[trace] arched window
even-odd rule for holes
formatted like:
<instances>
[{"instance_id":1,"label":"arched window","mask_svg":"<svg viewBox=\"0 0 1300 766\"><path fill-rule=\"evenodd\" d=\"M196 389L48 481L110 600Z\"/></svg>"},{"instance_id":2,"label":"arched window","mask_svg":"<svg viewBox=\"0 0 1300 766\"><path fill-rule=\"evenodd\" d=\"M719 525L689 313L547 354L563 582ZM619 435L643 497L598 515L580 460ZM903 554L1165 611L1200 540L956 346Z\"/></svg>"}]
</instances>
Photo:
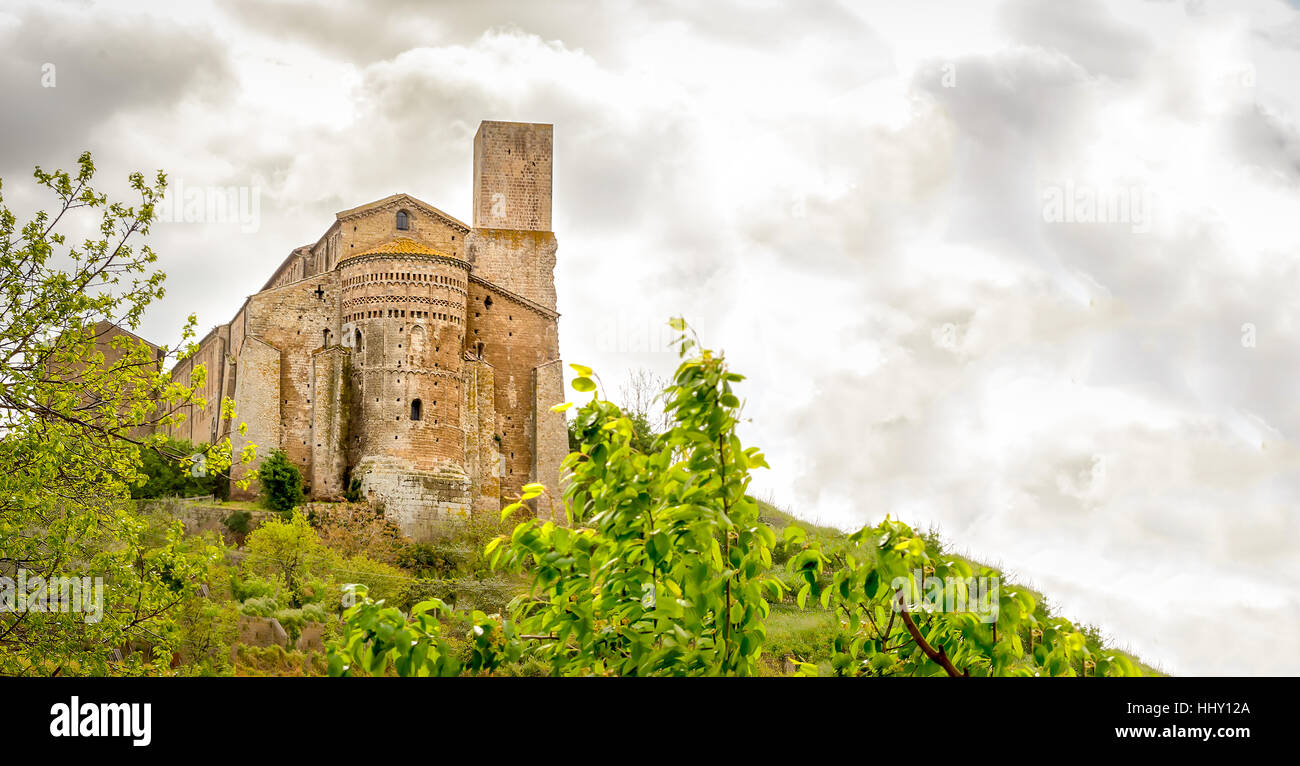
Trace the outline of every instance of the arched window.
<instances>
[{"instance_id":1,"label":"arched window","mask_svg":"<svg viewBox=\"0 0 1300 766\"><path fill-rule=\"evenodd\" d=\"M361 349L362 345L362 331L358 328L355 332L355 340L354 347L355 351L359 353Z\"/></svg>"},{"instance_id":2,"label":"arched window","mask_svg":"<svg viewBox=\"0 0 1300 766\"><path fill-rule=\"evenodd\" d=\"M409 230L409 219L406 211L398 211L396 215L396 228L399 230Z\"/></svg>"},{"instance_id":3,"label":"arched window","mask_svg":"<svg viewBox=\"0 0 1300 766\"><path fill-rule=\"evenodd\" d=\"M411 421L417 421L421 420L422 414L422 402L419 398L411 400L410 417Z\"/></svg>"}]
</instances>

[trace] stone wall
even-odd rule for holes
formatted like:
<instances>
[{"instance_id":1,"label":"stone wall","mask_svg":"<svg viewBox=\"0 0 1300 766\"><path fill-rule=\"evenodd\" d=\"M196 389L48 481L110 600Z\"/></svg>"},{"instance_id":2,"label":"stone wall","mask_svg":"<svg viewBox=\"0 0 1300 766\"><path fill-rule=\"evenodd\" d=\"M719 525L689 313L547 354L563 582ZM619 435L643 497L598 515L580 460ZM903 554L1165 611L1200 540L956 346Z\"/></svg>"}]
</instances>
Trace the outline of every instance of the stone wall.
<instances>
[{"instance_id":1,"label":"stone wall","mask_svg":"<svg viewBox=\"0 0 1300 766\"><path fill-rule=\"evenodd\" d=\"M315 351L312 357L312 389L315 393L312 409L312 437L315 441L311 454L313 483L311 494L318 497L340 497L347 491L347 449L353 394L351 379L352 350L336 345Z\"/></svg>"},{"instance_id":2,"label":"stone wall","mask_svg":"<svg viewBox=\"0 0 1300 766\"><path fill-rule=\"evenodd\" d=\"M467 339L468 353L481 359L492 366L494 373L495 434L504 466L502 475L501 499L503 503L512 502L534 475L533 372L536 367L559 360L555 317L553 313L519 300L510 294L475 280L471 284L470 305L467 311L471 332Z\"/></svg>"},{"instance_id":3,"label":"stone wall","mask_svg":"<svg viewBox=\"0 0 1300 766\"><path fill-rule=\"evenodd\" d=\"M220 417L220 401L225 396L233 396L233 391L226 386L233 384L233 377L228 358L228 325L223 325L215 328L199 341L197 352L176 365L171 374L173 379L187 386L191 385L191 375L200 364L205 369L205 383L195 391L205 400L205 406L187 405L179 409L185 416L184 422L168 429L168 436L187 440L195 444L214 443L225 430L225 424Z\"/></svg>"},{"instance_id":4,"label":"stone wall","mask_svg":"<svg viewBox=\"0 0 1300 766\"><path fill-rule=\"evenodd\" d=\"M475 276L552 311L556 309L556 292L554 282L554 273L558 243L555 235L549 232L476 228L470 235L468 248L469 258Z\"/></svg>"},{"instance_id":5,"label":"stone wall","mask_svg":"<svg viewBox=\"0 0 1300 766\"><path fill-rule=\"evenodd\" d=\"M567 485L561 474L560 464L569 452L567 424L563 413L553 412L550 408L565 401L565 395L562 362L557 360L535 367L532 384L532 435L535 448L530 479L547 487L547 495L534 501L535 509L540 516L550 515L553 521L562 522L565 518L563 507L563 492Z\"/></svg>"},{"instance_id":6,"label":"stone wall","mask_svg":"<svg viewBox=\"0 0 1300 766\"><path fill-rule=\"evenodd\" d=\"M237 363L238 370L235 391L237 416L247 427L243 435L236 431L232 436L232 449L234 457L231 468L232 483L230 494L232 499L246 499L257 496L257 488L254 484L246 490L241 489L234 483L244 478L249 468L255 468L275 448L281 445L280 389L281 375L281 356L279 350L259 339L250 337L245 339ZM237 457L249 443L257 445L258 459L247 467Z\"/></svg>"},{"instance_id":7,"label":"stone wall","mask_svg":"<svg viewBox=\"0 0 1300 766\"><path fill-rule=\"evenodd\" d=\"M242 615L239 620L239 632L237 642L245 645L262 647L275 645L284 646L289 642L289 635L277 619Z\"/></svg>"},{"instance_id":8,"label":"stone wall","mask_svg":"<svg viewBox=\"0 0 1300 766\"><path fill-rule=\"evenodd\" d=\"M186 534L191 535L213 532L221 535L229 541L231 534L223 521L236 509L207 502L188 500L158 500L148 502L144 507L148 509L156 509L182 522ZM272 511L257 510L249 512L251 516L249 531L256 528L268 519L278 515Z\"/></svg>"},{"instance_id":9,"label":"stone wall","mask_svg":"<svg viewBox=\"0 0 1300 766\"><path fill-rule=\"evenodd\" d=\"M253 647L287 646L290 639L288 632L277 619L244 615L240 615L239 622L237 643ZM329 628L326 624L317 622L305 622L293 647L302 652L324 651ZM232 649L232 661L236 655L236 650Z\"/></svg>"},{"instance_id":10,"label":"stone wall","mask_svg":"<svg viewBox=\"0 0 1300 766\"><path fill-rule=\"evenodd\" d=\"M337 272L331 272L260 292L250 299L247 309L246 331L249 339L256 338L278 349L281 355L279 391L280 440L265 444L284 449L290 460L302 473L305 484L310 488L314 483L312 455L316 441L313 432L313 352L336 344L339 334L338 314L339 276ZM269 453L270 449L265 447L258 454ZM244 372L241 367L237 375L242 379Z\"/></svg>"},{"instance_id":11,"label":"stone wall","mask_svg":"<svg viewBox=\"0 0 1300 766\"><path fill-rule=\"evenodd\" d=\"M426 541L434 538L439 527L443 522L467 515L471 510L469 477L457 466L451 466L441 471L417 471L409 469L404 462L391 458L365 457L352 474L360 480L363 496L375 507L382 506L384 517L397 524L405 535L417 541Z\"/></svg>"},{"instance_id":12,"label":"stone wall","mask_svg":"<svg viewBox=\"0 0 1300 766\"><path fill-rule=\"evenodd\" d=\"M463 426L466 436L465 442L466 470L471 478L471 503L475 512L500 512L501 479L504 473L504 463L501 457L499 436L496 429L495 392L494 368L482 359L467 360L464 369L464 394L461 405Z\"/></svg>"}]
</instances>

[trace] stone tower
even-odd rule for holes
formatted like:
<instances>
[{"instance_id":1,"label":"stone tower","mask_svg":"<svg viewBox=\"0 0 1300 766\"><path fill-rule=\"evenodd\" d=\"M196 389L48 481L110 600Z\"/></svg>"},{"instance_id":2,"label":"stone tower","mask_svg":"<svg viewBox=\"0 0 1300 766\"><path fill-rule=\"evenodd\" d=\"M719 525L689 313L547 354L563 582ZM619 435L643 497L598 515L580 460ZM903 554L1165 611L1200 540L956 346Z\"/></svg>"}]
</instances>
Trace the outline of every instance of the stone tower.
<instances>
[{"instance_id":1,"label":"stone tower","mask_svg":"<svg viewBox=\"0 0 1300 766\"><path fill-rule=\"evenodd\" d=\"M551 229L552 126L484 121L475 136L473 162L473 228L410 195L398 194L342 212L316 243L295 249L259 292L249 297L231 322L216 328L201 341L199 353L172 371L186 377L196 363L206 364L214 401L172 433L201 443L231 424L218 422L220 395L234 396L238 420L248 423L247 436L234 438L236 448L256 442L261 456L281 447L302 472L311 498L336 498L352 487L376 502L413 538L427 538L441 520L477 511L495 511L516 497L525 483L542 482L552 489L554 504L544 496L535 508L540 515L561 515L559 464L568 450L564 418L548 408L564 400L553 273L558 245Z\"/></svg>"},{"instance_id":2,"label":"stone tower","mask_svg":"<svg viewBox=\"0 0 1300 766\"><path fill-rule=\"evenodd\" d=\"M553 145L551 125L504 122L482 122L475 137L473 170L474 224L467 244L467 257L475 279L471 290L472 334L467 339L476 375L490 375L496 383L495 411L505 419L495 424L506 466L502 478L509 493L531 481L559 487L559 463L568 452L564 416L550 412L547 403L564 401L562 366L559 359L555 285L553 275L558 244L551 228ZM526 352L519 344L519 337L529 338ZM528 462L521 463L517 456L528 454Z\"/></svg>"}]
</instances>

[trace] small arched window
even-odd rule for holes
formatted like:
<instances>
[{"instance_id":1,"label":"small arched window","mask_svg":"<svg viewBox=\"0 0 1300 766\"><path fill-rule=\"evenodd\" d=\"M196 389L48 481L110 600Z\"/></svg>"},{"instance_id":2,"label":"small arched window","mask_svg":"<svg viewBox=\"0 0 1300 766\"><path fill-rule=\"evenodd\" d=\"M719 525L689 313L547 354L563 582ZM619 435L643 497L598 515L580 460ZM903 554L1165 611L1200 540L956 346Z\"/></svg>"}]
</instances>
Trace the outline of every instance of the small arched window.
<instances>
[{"instance_id":1,"label":"small arched window","mask_svg":"<svg viewBox=\"0 0 1300 766\"><path fill-rule=\"evenodd\" d=\"M410 413L410 419L413 421L417 421L421 420L422 414L422 402L419 398L411 400Z\"/></svg>"},{"instance_id":2,"label":"small arched window","mask_svg":"<svg viewBox=\"0 0 1300 766\"><path fill-rule=\"evenodd\" d=\"M362 346L362 331L358 328L355 332L355 341L354 346L355 350L359 352Z\"/></svg>"},{"instance_id":3,"label":"small arched window","mask_svg":"<svg viewBox=\"0 0 1300 766\"><path fill-rule=\"evenodd\" d=\"M398 211L396 215L396 228L399 230L409 230L409 219L406 211Z\"/></svg>"}]
</instances>

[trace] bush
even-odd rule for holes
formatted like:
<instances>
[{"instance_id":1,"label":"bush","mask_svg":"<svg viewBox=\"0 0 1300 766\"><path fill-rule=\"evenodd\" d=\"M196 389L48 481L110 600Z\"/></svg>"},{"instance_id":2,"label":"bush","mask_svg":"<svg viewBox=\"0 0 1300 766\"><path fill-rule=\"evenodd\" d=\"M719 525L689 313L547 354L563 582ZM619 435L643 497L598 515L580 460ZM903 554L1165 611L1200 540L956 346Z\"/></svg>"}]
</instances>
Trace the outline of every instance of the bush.
<instances>
[{"instance_id":1,"label":"bush","mask_svg":"<svg viewBox=\"0 0 1300 766\"><path fill-rule=\"evenodd\" d=\"M251 598L258 598L276 595L280 588L278 583L254 577L247 579L243 579L237 574L233 574L231 578L231 594L234 599L241 602Z\"/></svg>"},{"instance_id":2,"label":"bush","mask_svg":"<svg viewBox=\"0 0 1300 766\"><path fill-rule=\"evenodd\" d=\"M280 624L284 629L288 635L289 641L289 646L293 646L301 635L301 631L306 621L302 609L282 609L276 611L273 616Z\"/></svg>"},{"instance_id":3,"label":"bush","mask_svg":"<svg viewBox=\"0 0 1300 766\"><path fill-rule=\"evenodd\" d=\"M500 534L509 533L513 528L513 523L501 521L497 513L477 513L443 525L436 530L437 538L429 542L409 543L397 554L396 563L420 578L440 579L466 577L481 579L492 575L492 569L483 554L485 545Z\"/></svg>"},{"instance_id":4,"label":"bush","mask_svg":"<svg viewBox=\"0 0 1300 766\"><path fill-rule=\"evenodd\" d=\"M267 578L274 578L284 583L290 607L300 607L307 599L309 589L313 591L312 582L313 573L328 569L332 558L328 549L321 544L317 535L301 512L295 512L289 520L274 518L262 524L247 537L245 548L246 556L243 564L245 571Z\"/></svg>"},{"instance_id":5,"label":"bush","mask_svg":"<svg viewBox=\"0 0 1300 766\"><path fill-rule=\"evenodd\" d=\"M421 578L445 578L455 573L474 556L477 552L467 546L458 546L430 543L410 543L398 553L397 564Z\"/></svg>"},{"instance_id":6,"label":"bush","mask_svg":"<svg viewBox=\"0 0 1300 766\"><path fill-rule=\"evenodd\" d=\"M276 615L280 611L278 602L275 596L260 596L247 599L241 603L239 609L241 614L257 617L271 617Z\"/></svg>"},{"instance_id":7,"label":"bush","mask_svg":"<svg viewBox=\"0 0 1300 766\"><path fill-rule=\"evenodd\" d=\"M303 501L302 477L297 467L292 464L283 450L278 449L273 451L258 469L258 475L262 490L262 502L266 508L287 514Z\"/></svg>"},{"instance_id":8,"label":"bush","mask_svg":"<svg viewBox=\"0 0 1300 766\"><path fill-rule=\"evenodd\" d=\"M322 543L344 557L349 557L363 554L374 560L389 564L397 563L399 555L408 542L399 527L366 503L313 503L307 506L309 520L316 529Z\"/></svg>"},{"instance_id":9,"label":"bush","mask_svg":"<svg viewBox=\"0 0 1300 766\"><path fill-rule=\"evenodd\" d=\"M323 604L317 603L310 603L305 605L301 610L305 620L313 622L327 622L331 620L331 616Z\"/></svg>"},{"instance_id":10,"label":"bush","mask_svg":"<svg viewBox=\"0 0 1300 766\"><path fill-rule=\"evenodd\" d=\"M404 591L411 579L409 575L396 567L371 559L364 555L355 555L342 561L334 573L334 580L340 583L359 583L365 585L370 596L376 600L386 599L391 603Z\"/></svg>"},{"instance_id":11,"label":"bush","mask_svg":"<svg viewBox=\"0 0 1300 766\"><path fill-rule=\"evenodd\" d=\"M253 515L249 510L236 509L222 520L223 524L230 533L233 542L237 545L242 545L253 525Z\"/></svg>"},{"instance_id":12,"label":"bush","mask_svg":"<svg viewBox=\"0 0 1300 766\"><path fill-rule=\"evenodd\" d=\"M306 653L297 650L287 651L283 646L256 647L237 645L235 649L235 676L324 676L327 672L325 656L320 652Z\"/></svg>"},{"instance_id":13,"label":"bush","mask_svg":"<svg viewBox=\"0 0 1300 766\"><path fill-rule=\"evenodd\" d=\"M494 577L482 579L463 578L453 579L421 579L406 583L401 591L391 602L400 609L408 610L418 603L434 597L457 609L474 609L487 613L505 614L508 603L522 590L517 583L504 577Z\"/></svg>"}]
</instances>

